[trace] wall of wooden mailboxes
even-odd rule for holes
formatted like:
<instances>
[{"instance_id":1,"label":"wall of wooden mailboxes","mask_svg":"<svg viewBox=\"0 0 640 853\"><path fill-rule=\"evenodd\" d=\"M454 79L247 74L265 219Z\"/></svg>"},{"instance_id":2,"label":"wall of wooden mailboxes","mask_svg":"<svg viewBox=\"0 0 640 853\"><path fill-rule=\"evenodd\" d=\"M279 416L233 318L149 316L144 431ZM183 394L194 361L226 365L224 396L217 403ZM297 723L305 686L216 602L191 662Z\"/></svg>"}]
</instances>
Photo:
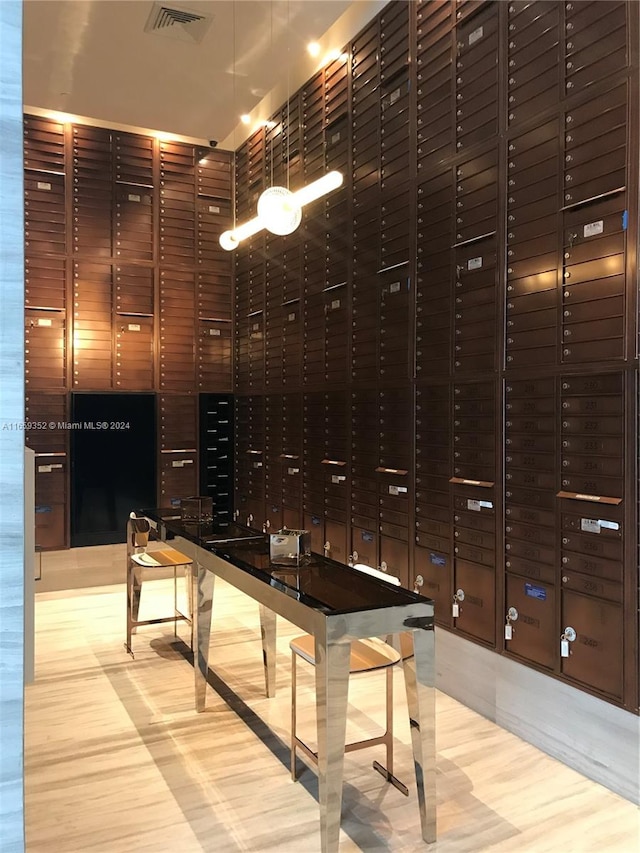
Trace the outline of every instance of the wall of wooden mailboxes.
<instances>
[{"instance_id":1,"label":"wall of wooden mailboxes","mask_svg":"<svg viewBox=\"0 0 640 853\"><path fill-rule=\"evenodd\" d=\"M27 391L29 420L62 418L70 390L154 390L159 397L160 503L198 491L197 481L173 483L161 451L197 446L197 399L200 392L235 394L235 510L240 520L259 528L303 525L312 531L313 548L335 558L381 565L435 600L438 624L633 711L638 710L637 321L639 38L637 2L461 2L393 2L237 150L234 163L228 154L83 126L63 127L36 117L25 118L27 245ZM297 189L332 168L344 172L345 187L306 209L300 229L286 238L258 233L231 257L219 249L216 237L230 223L233 188L238 221L252 217L260 191L276 183ZM66 544L65 476L55 486L60 521L45 544L61 548ZM54 431L27 437L41 454L66 453L66 436Z\"/></svg>"}]
</instances>

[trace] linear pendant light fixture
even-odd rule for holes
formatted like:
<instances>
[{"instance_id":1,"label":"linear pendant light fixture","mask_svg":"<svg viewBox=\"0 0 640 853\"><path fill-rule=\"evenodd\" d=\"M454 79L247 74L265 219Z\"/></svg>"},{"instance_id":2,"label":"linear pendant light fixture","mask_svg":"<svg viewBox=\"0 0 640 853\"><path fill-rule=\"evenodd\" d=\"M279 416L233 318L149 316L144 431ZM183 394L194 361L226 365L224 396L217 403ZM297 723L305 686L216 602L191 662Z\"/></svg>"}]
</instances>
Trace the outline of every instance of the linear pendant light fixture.
<instances>
[{"instance_id":1,"label":"linear pendant light fixture","mask_svg":"<svg viewBox=\"0 0 640 853\"><path fill-rule=\"evenodd\" d=\"M257 202L257 216L242 225L236 225L234 212L233 228L222 233L219 238L220 246L227 251L235 250L242 241L265 229L274 234L284 236L292 233L299 227L302 217L302 207L322 197L342 185L343 181L342 173L335 171L329 172L319 179L295 192L289 189L289 136L287 132L286 173L286 187L272 186L263 191ZM290 89L290 70L289 53L290 45L287 44L287 119L290 115L289 95ZM270 1L270 12L271 50L273 53L273 0ZM290 21L290 4L287 0L287 31L291 32ZM235 0L234 1L234 82L235 80ZM272 149L271 183L273 184L273 140Z\"/></svg>"},{"instance_id":2,"label":"linear pendant light fixture","mask_svg":"<svg viewBox=\"0 0 640 853\"><path fill-rule=\"evenodd\" d=\"M279 186L270 187L261 194L257 204L257 216L243 224L222 233L218 239L222 248L229 251L236 249L240 242L265 229L276 235L285 235L293 233L298 227L301 221L302 207L320 198L341 186L343 182L343 174L338 171L331 171L319 179L295 192Z\"/></svg>"}]
</instances>

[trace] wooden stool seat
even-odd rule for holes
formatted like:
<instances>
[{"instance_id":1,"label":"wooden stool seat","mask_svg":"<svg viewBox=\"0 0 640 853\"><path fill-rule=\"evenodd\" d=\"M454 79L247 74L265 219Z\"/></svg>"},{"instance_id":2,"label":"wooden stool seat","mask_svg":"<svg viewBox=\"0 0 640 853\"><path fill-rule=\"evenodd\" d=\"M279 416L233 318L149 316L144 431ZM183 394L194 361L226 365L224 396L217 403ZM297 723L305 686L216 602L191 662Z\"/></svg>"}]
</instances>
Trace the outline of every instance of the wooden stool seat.
<instances>
[{"instance_id":1,"label":"wooden stool seat","mask_svg":"<svg viewBox=\"0 0 640 853\"><path fill-rule=\"evenodd\" d=\"M133 554L130 558L143 568L170 568L189 565L193 562L189 557L172 548L160 549Z\"/></svg>"},{"instance_id":2,"label":"wooden stool seat","mask_svg":"<svg viewBox=\"0 0 640 853\"><path fill-rule=\"evenodd\" d=\"M393 666L401 660L400 656L393 648L383 641L374 638L365 640L356 640L351 643L350 665L349 670L350 674L354 674L371 671ZM294 639L290 643L290 647L294 653L299 655L310 664L315 666L315 642L312 635L304 635Z\"/></svg>"}]
</instances>

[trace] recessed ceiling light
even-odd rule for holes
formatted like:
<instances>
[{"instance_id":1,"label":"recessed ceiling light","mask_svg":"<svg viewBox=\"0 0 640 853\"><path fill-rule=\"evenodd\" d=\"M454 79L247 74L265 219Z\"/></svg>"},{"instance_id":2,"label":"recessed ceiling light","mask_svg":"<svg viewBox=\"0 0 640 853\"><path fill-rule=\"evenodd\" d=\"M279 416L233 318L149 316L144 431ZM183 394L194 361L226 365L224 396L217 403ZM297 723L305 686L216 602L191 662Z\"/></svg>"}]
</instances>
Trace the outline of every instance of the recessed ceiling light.
<instances>
[{"instance_id":1,"label":"recessed ceiling light","mask_svg":"<svg viewBox=\"0 0 640 853\"><path fill-rule=\"evenodd\" d=\"M250 116L247 114L242 114L240 118L242 123L245 124L249 124L251 120Z\"/></svg>"},{"instance_id":2,"label":"recessed ceiling light","mask_svg":"<svg viewBox=\"0 0 640 853\"><path fill-rule=\"evenodd\" d=\"M320 52L320 45L316 42L312 42L308 44L307 49L309 53L312 57L317 57Z\"/></svg>"},{"instance_id":3,"label":"recessed ceiling light","mask_svg":"<svg viewBox=\"0 0 640 853\"><path fill-rule=\"evenodd\" d=\"M68 113L60 111L47 110L43 113L47 117L52 119L61 123L70 123L78 120L78 117Z\"/></svg>"}]
</instances>

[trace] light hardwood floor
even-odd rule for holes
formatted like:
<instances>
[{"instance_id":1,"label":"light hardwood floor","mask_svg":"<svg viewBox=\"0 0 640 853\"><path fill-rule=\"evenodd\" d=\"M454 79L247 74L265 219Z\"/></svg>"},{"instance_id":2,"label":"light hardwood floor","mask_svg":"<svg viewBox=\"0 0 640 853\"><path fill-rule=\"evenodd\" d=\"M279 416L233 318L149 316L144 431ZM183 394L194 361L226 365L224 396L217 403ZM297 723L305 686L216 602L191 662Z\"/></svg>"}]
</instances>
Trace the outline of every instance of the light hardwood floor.
<instances>
[{"instance_id":1,"label":"light hardwood floor","mask_svg":"<svg viewBox=\"0 0 640 853\"><path fill-rule=\"evenodd\" d=\"M186 658L187 644L174 641L171 625L142 628L134 639L135 661L124 653L125 585L38 594L36 606L36 683L27 688L25 761L27 853L298 853L319 852L317 785L312 770L303 769L296 784L289 777L290 662L288 640L300 631L282 620L278 624L278 692L275 700L264 697L257 605L225 584L217 581L211 661L218 693L209 688L207 712L197 716L193 709L193 671ZM475 853L518 850L527 853L636 853L640 848L640 814L637 808L440 693L437 699L438 780L438 842L428 847L421 842L402 674L395 671L396 774L410 786L408 800L370 768L373 758L383 759L379 748L346 755L340 852ZM384 675L367 674L351 681L348 738L377 732L383 713ZM301 736L313 743L313 673L302 664L299 668L299 723ZM140 618L155 616L172 597L166 580L144 585ZM187 639L187 625L177 630Z\"/></svg>"}]
</instances>

